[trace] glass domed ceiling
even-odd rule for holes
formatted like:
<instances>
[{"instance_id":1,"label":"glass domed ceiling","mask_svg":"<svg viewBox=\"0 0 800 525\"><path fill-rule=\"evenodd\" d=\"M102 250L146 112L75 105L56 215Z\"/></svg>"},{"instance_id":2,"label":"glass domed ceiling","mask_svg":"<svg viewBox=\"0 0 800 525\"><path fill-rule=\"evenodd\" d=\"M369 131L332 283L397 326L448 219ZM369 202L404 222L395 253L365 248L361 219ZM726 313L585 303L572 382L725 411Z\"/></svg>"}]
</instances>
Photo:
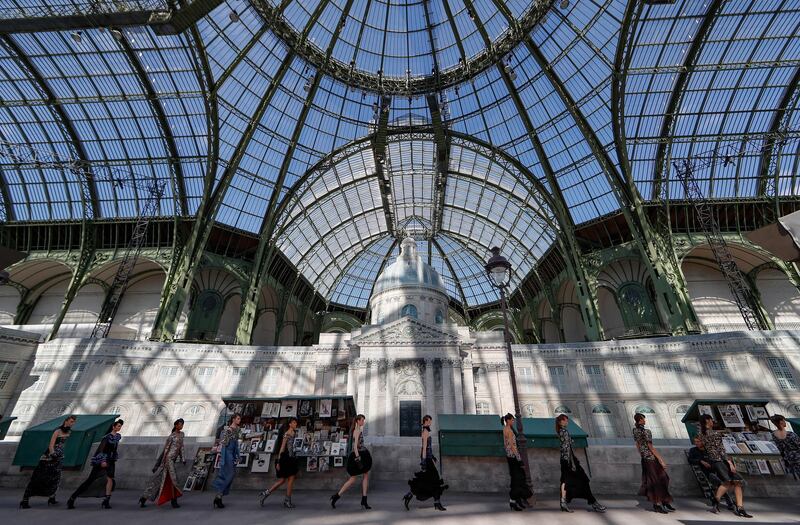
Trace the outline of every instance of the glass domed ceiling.
<instances>
[{"instance_id":1,"label":"glass domed ceiling","mask_svg":"<svg viewBox=\"0 0 800 525\"><path fill-rule=\"evenodd\" d=\"M169 182L159 213L218 222L278 247L326 301L363 308L380 268L397 253L396 239L404 232L418 233L419 249L439 272L451 297L468 308L497 300L481 268L491 246L499 244L515 268L511 288L518 290L541 269L543 254L561 249L556 240L621 209L621 187L646 202L662 197L682 200L680 185L671 184L670 161L725 146L739 149L736 162L697 173L706 194L718 199L764 200L772 186L782 199L798 196L798 140L759 151L748 146L800 127L800 4L783 0L679 0L664 4L613 0L573 0L563 9L560 2L329 0L324 1L226 0L180 36L162 36L145 26L0 34L0 209L9 221L80 221L86 213L74 160L90 165L94 178L88 189L97 220L134 217L146 199L140 189L113 183L117 170ZM121 4L63 0L57 9L44 0L7 0L0 8L0 19L109 11ZM168 8L167 0L137 0L124 3L130 9ZM16 143L37 149L37 156L17 154Z\"/></svg>"}]
</instances>

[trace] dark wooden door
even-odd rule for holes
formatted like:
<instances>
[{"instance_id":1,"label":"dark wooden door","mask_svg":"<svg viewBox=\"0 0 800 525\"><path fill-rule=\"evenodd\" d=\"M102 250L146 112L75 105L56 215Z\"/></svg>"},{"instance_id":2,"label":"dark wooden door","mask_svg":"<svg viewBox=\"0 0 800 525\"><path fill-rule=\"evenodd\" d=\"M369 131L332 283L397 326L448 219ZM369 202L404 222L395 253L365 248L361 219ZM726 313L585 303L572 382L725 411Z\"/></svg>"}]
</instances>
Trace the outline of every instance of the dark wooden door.
<instances>
[{"instance_id":1,"label":"dark wooden door","mask_svg":"<svg viewBox=\"0 0 800 525\"><path fill-rule=\"evenodd\" d=\"M421 401L400 401L400 436L419 436L421 432L421 419L422 415L421 410Z\"/></svg>"}]
</instances>

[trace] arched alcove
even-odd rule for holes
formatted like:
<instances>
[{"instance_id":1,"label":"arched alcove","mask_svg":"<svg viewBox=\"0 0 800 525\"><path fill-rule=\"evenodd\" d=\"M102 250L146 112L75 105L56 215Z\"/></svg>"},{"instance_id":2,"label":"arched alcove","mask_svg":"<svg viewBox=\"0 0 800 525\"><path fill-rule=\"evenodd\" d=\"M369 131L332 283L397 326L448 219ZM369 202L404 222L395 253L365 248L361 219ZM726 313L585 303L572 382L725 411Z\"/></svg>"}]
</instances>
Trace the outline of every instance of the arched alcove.
<instances>
[{"instance_id":1,"label":"arched alcove","mask_svg":"<svg viewBox=\"0 0 800 525\"><path fill-rule=\"evenodd\" d=\"M800 290L792 283L784 272L776 268L767 268L758 272L756 276L756 285L760 295L762 303L766 312L776 329L789 329L793 330L800 329Z\"/></svg>"}]
</instances>

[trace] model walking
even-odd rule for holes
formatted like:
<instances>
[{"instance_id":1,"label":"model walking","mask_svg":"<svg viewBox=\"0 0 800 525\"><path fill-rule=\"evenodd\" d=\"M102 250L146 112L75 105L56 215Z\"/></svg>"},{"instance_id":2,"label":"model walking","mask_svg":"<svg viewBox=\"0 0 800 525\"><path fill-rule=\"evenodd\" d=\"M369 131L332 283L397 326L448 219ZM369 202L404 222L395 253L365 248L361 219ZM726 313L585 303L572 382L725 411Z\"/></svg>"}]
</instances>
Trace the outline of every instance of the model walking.
<instances>
[{"instance_id":1,"label":"model walking","mask_svg":"<svg viewBox=\"0 0 800 525\"><path fill-rule=\"evenodd\" d=\"M140 507L145 507L146 500L156 501L157 505L161 505L169 501L173 508L180 508L177 499L183 495L178 487L175 466L176 461L185 462L183 455L184 434L182 430L185 421L179 418L175 422L170 435L166 440L164 448L152 470L153 474L139 500Z\"/></svg>"},{"instance_id":2,"label":"model walking","mask_svg":"<svg viewBox=\"0 0 800 525\"><path fill-rule=\"evenodd\" d=\"M288 428L282 438L277 460L275 461L276 474L279 479L267 490L260 493L260 503L262 507L267 497L285 483L287 484L286 494L283 504L285 508L296 508L292 501L292 496L294 483L298 472L298 461L295 454L293 443L296 433L298 422L297 418L293 417L289 419Z\"/></svg>"},{"instance_id":3,"label":"model walking","mask_svg":"<svg viewBox=\"0 0 800 525\"><path fill-rule=\"evenodd\" d=\"M214 508L225 508L222 500L223 496L228 495L236 473L236 464L238 463L241 415L235 413L230 419L228 424L223 431L221 435L220 449L219 454L221 455L218 472L212 486L217 492L213 502Z\"/></svg>"},{"instance_id":4,"label":"model walking","mask_svg":"<svg viewBox=\"0 0 800 525\"><path fill-rule=\"evenodd\" d=\"M102 439L94 455L91 459L92 470L87 478L73 493L67 501L67 509L74 509L75 500L79 497L84 495L88 497L104 497L100 507L111 510L110 501L115 485L115 465L118 458L118 445L121 438L120 431L125 421L120 419L114 422L109 431Z\"/></svg>"},{"instance_id":5,"label":"model walking","mask_svg":"<svg viewBox=\"0 0 800 525\"><path fill-rule=\"evenodd\" d=\"M560 507L562 512L573 512L567 505L574 499L586 499L593 511L604 512L608 510L596 500L591 490L589 478L583 469L574 452L574 443L567 428L569 420L568 415L562 414L555 418L555 428L560 441L560 464L561 468L560 487Z\"/></svg>"},{"instance_id":6,"label":"model walking","mask_svg":"<svg viewBox=\"0 0 800 525\"><path fill-rule=\"evenodd\" d=\"M713 429L714 423L712 416L704 413L700 418L700 437L711 465L711 470L721 482L712 500L712 512L719 513L720 498L731 489L734 490L736 506L735 515L746 518L753 518L745 510L743 506L743 488L744 480L726 454L722 440L722 435Z\"/></svg>"},{"instance_id":7,"label":"model walking","mask_svg":"<svg viewBox=\"0 0 800 525\"><path fill-rule=\"evenodd\" d=\"M773 440L781 453L785 466L787 472L793 475L796 479L800 479L800 436L793 432L787 430L787 422L784 416L778 414L771 416L771 421L778 428L772 434Z\"/></svg>"},{"instance_id":8,"label":"model walking","mask_svg":"<svg viewBox=\"0 0 800 525\"><path fill-rule=\"evenodd\" d=\"M433 454L431 432L432 416L424 415L422 422L420 464L421 470L415 473L415 477L408 481L411 490L403 497L405 508L409 511L409 504L414 495L421 502L432 497L434 501L434 508L441 511L446 511L440 500L442 494L448 487L441 478L435 465L436 459Z\"/></svg>"},{"instance_id":9,"label":"model walking","mask_svg":"<svg viewBox=\"0 0 800 525\"><path fill-rule=\"evenodd\" d=\"M533 494L527 482L521 457L517 447L516 439L516 435L513 429L515 418L509 413L501 418L501 423L503 426L503 439L506 458L508 463L510 479L509 504L511 509L517 511L521 511L528 506L527 501Z\"/></svg>"},{"instance_id":10,"label":"model walking","mask_svg":"<svg viewBox=\"0 0 800 525\"><path fill-rule=\"evenodd\" d=\"M64 445L70 434L72 427L76 421L76 416L70 414L52 434L47 448L42 455L32 474L19 506L24 509L30 508L29 498L33 496L41 496L48 497L48 505L58 505L55 495L59 487L63 465L64 451Z\"/></svg>"},{"instance_id":11,"label":"model walking","mask_svg":"<svg viewBox=\"0 0 800 525\"><path fill-rule=\"evenodd\" d=\"M635 425L632 434L641 457L642 477L639 495L644 496L653 504L653 511L664 514L677 510L671 504L673 499L669 492L669 477L666 471L667 465L653 444L651 431L646 428L646 416L638 412L634 416Z\"/></svg>"},{"instance_id":12,"label":"model walking","mask_svg":"<svg viewBox=\"0 0 800 525\"><path fill-rule=\"evenodd\" d=\"M365 422L365 415L359 414L355 418L352 430L352 450L348 457L346 468L349 477L341 487L338 492L330 497L331 506L335 508L336 503L341 497L356 481L358 476L362 475L362 481L361 485L362 491L361 505L363 509L367 510L372 508L368 505L367 495L369 480L369 471L372 465L372 459L371 455L364 445L363 434L363 429Z\"/></svg>"}]
</instances>

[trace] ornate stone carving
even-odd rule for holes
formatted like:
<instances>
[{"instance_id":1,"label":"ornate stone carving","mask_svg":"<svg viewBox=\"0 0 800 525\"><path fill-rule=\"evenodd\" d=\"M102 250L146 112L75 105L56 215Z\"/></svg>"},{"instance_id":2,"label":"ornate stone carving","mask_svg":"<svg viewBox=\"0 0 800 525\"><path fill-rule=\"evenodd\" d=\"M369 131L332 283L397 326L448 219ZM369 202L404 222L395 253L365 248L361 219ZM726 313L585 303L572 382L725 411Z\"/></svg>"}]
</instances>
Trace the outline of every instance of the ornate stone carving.
<instances>
[{"instance_id":1,"label":"ornate stone carving","mask_svg":"<svg viewBox=\"0 0 800 525\"><path fill-rule=\"evenodd\" d=\"M460 341L457 335L437 328L412 318L405 317L380 328L354 338L353 343L359 346L364 347L380 345L407 346L458 345Z\"/></svg>"}]
</instances>

